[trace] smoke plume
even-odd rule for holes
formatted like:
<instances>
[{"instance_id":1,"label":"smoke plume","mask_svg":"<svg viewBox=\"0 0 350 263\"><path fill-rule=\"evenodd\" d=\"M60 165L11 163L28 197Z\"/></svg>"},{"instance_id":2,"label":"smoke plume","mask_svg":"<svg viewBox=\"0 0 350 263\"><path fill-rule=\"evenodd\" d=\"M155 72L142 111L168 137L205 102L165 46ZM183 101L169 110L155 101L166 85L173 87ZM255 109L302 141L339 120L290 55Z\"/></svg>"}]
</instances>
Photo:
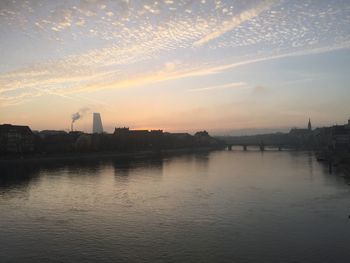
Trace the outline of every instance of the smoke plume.
<instances>
[{"instance_id":1,"label":"smoke plume","mask_svg":"<svg viewBox=\"0 0 350 263\"><path fill-rule=\"evenodd\" d=\"M90 109L86 107L82 108L77 112L73 114L72 113L71 120L72 118L71 126L71 130L73 130L73 123L78 120L82 118L83 118L84 115L90 111Z\"/></svg>"},{"instance_id":2,"label":"smoke plume","mask_svg":"<svg viewBox=\"0 0 350 263\"><path fill-rule=\"evenodd\" d=\"M77 113L72 114L72 123L73 123L77 120L81 118L81 116L79 112L75 112Z\"/></svg>"}]
</instances>

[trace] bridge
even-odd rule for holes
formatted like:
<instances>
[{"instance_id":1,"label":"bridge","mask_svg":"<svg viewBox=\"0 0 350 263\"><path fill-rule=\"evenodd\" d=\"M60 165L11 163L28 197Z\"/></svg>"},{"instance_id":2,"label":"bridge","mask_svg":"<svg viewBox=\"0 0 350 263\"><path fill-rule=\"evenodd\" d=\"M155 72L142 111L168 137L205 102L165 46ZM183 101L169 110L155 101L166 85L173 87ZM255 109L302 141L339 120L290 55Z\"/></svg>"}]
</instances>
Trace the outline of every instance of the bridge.
<instances>
[{"instance_id":1,"label":"bridge","mask_svg":"<svg viewBox=\"0 0 350 263\"><path fill-rule=\"evenodd\" d=\"M276 150L281 151L284 149L289 148L288 146L279 144L269 144L267 145L262 142L260 143L230 143L226 144L226 148L230 151L231 151L233 147L242 147L243 151L247 151L248 149L248 147L252 147L257 148L261 151L265 151L267 148L278 149Z\"/></svg>"},{"instance_id":2,"label":"bridge","mask_svg":"<svg viewBox=\"0 0 350 263\"><path fill-rule=\"evenodd\" d=\"M215 137L219 140L225 145L228 150L232 150L233 147L241 147L242 150L246 151L250 148L257 148L261 151L264 151L268 149L275 149L279 151L286 149L296 148L288 134L268 134L264 135L242 136L227 136Z\"/></svg>"},{"instance_id":3,"label":"bridge","mask_svg":"<svg viewBox=\"0 0 350 263\"><path fill-rule=\"evenodd\" d=\"M236 146L241 147L243 151L247 151L249 147L253 148L257 148L261 151L265 151L267 149L276 149L280 151L284 149L302 149L308 146L308 144L298 138L294 137L287 133L275 133L273 134L262 134L258 135L238 136L216 136L215 138L222 142L223 146L227 146L225 147L229 150L233 150L231 148Z\"/></svg>"}]
</instances>

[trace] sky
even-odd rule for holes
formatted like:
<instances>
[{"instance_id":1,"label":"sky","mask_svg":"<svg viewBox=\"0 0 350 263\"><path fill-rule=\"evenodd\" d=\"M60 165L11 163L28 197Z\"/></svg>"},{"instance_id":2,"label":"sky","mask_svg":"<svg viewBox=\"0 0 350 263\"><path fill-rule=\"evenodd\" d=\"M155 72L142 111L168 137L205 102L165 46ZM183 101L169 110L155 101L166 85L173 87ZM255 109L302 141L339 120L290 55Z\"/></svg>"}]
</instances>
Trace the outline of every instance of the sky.
<instances>
[{"instance_id":1,"label":"sky","mask_svg":"<svg viewBox=\"0 0 350 263\"><path fill-rule=\"evenodd\" d=\"M190 132L206 130L213 134L227 134L274 131L286 131L293 127L305 127L310 117L314 127L345 123L350 116L350 0L267 0L263 1L249 0L244 1L232 0L71 0L67 1L41 0L0 0L0 123L28 125L34 130L52 129L69 130L73 116L82 116L74 122L74 129L91 132L93 111L101 113L104 129L110 133L115 127L129 127L135 129L162 129L166 131Z\"/></svg>"}]
</instances>

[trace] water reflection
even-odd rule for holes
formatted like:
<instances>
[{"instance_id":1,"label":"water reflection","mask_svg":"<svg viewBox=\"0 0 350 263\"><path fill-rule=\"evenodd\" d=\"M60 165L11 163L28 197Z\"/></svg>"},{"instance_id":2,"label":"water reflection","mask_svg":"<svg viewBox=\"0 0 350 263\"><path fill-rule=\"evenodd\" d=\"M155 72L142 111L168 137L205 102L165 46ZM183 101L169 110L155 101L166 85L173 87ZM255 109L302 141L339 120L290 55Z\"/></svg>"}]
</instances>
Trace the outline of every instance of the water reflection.
<instances>
[{"instance_id":1,"label":"water reflection","mask_svg":"<svg viewBox=\"0 0 350 263\"><path fill-rule=\"evenodd\" d=\"M15 195L22 198L28 198L28 191L30 187L36 183L39 177L40 171L39 167L28 165L9 165L1 166L0 169L1 173L0 178L0 198L10 198Z\"/></svg>"},{"instance_id":2,"label":"water reflection","mask_svg":"<svg viewBox=\"0 0 350 263\"><path fill-rule=\"evenodd\" d=\"M161 157L153 157L151 158L136 159L134 158L126 158L122 159L112 160L111 163L113 165L115 178L116 177L127 177L131 174L141 174L138 172L146 170L152 170L155 176L158 175L162 175L163 165L164 159Z\"/></svg>"},{"instance_id":3,"label":"water reflection","mask_svg":"<svg viewBox=\"0 0 350 263\"><path fill-rule=\"evenodd\" d=\"M1 172L0 181L0 188L4 189L14 187L21 187L22 183L24 185L30 184L32 180L38 180L39 177L45 175L65 174L78 175L93 175L95 176L100 169L103 164L99 161L87 161L75 160L77 161L37 162L23 162L3 164L0 165Z\"/></svg>"},{"instance_id":4,"label":"water reflection","mask_svg":"<svg viewBox=\"0 0 350 263\"><path fill-rule=\"evenodd\" d=\"M104 174L103 169L109 169L113 166L113 172L117 181L122 177L142 175L140 176L152 175L158 177L162 176L164 167L172 169L178 166L175 164L186 164L186 169L191 169L196 173L203 175L207 175L210 168L211 155L208 151L202 153L192 154L174 155L165 157L160 156L156 156L140 158L123 158L104 160L95 159L85 160L73 160L8 164L1 164L0 188L2 192L12 188L26 188L30 184L38 181L43 176L51 176L64 175L72 178L77 177L97 176ZM296 169L305 167L299 157L303 157L307 166L311 178L313 176L315 165L323 171L322 175L328 177L328 166L321 163L315 162L315 158L312 152L307 152L289 151L288 155L292 164ZM261 160L264 161L264 153L254 149L251 151L231 151L240 155L247 155L252 154L261 156ZM335 173L335 178L341 176L338 179L349 183L350 179L346 175L343 179L343 172L336 168ZM268 162L273 152L266 152Z\"/></svg>"},{"instance_id":5,"label":"water reflection","mask_svg":"<svg viewBox=\"0 0 350 263\"><path fill-rule=\"evenodd\" d=\"M328 173L312 154L304 152L288 152L268 151L264 153L249 151L228 151L147 158L130 158L73 162L58 162L30 164L1 167L0 188L0 259L5 262L45 262L49 261L80 262L169 262L316 262L342 262L350 256L346 244L350 243L350 231L348 224L350 189L343 177Z\"/></svg>"},{"instance_id":6,"label":"water reflection","mask_svg":"<svg viewBox=\"0 0 350 263\"><path fill-rule=\"evenodd\" d=\"M37 161L29 162L21 162L0 164L1 175L0 178L0 188L2 192L12 189L23 190L31 184L43 177L56 177L54 176L66 177L73 179L79 177L96 177L105 174L104 170L113 167L115 176L118 177L126 177L132 174L141 174L146 170L152 171L154 175L158 176L162 174L163 165L165 158L158 156L160 157L128 158L108 159L101 160L97 159L81 160L77 159L73 160L46 161L42 162Z\"/></svg>"}]
</instances>

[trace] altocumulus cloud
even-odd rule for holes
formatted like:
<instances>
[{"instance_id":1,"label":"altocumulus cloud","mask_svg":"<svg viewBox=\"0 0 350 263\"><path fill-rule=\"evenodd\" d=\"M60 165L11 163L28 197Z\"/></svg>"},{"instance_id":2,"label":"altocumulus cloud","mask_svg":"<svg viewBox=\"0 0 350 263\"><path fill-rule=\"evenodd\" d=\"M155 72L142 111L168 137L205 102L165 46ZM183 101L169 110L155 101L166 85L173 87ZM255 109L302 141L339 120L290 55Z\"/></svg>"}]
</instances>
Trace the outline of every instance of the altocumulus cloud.
<instances>
[{"instance_id":1,"label":"altocumulus cloud","mask_svg":"<svg viewBox=\"0 0 350 263\"><path fill-rule=\"evenodd\" d=\"M123 88L155 82L215 74L238 67L267 60L325 52L350 47L350 38L348 30L350 11L346 1L267 1L169 1L119 1L105 0L68 2L44 1L25 1L15 4L11 1L0 1L0 32L9 42L15 32L24 39L30 35L29 43L46 43L49 48L40 55L43 61L31 60L29 54L26 68L19 64L8 71L0 71L0 97L1 107L27 102L30 98L48 94L74 100L74 94L105 89ZM6 54L15 54L16 50L1 40L0 47ZM12 63L11 56L6 56L3 63ZM51 53L57 50L61 50L56 57L52 59ZM24 42L23 47L28 43Z\"/></svg>"}]
</instances>

